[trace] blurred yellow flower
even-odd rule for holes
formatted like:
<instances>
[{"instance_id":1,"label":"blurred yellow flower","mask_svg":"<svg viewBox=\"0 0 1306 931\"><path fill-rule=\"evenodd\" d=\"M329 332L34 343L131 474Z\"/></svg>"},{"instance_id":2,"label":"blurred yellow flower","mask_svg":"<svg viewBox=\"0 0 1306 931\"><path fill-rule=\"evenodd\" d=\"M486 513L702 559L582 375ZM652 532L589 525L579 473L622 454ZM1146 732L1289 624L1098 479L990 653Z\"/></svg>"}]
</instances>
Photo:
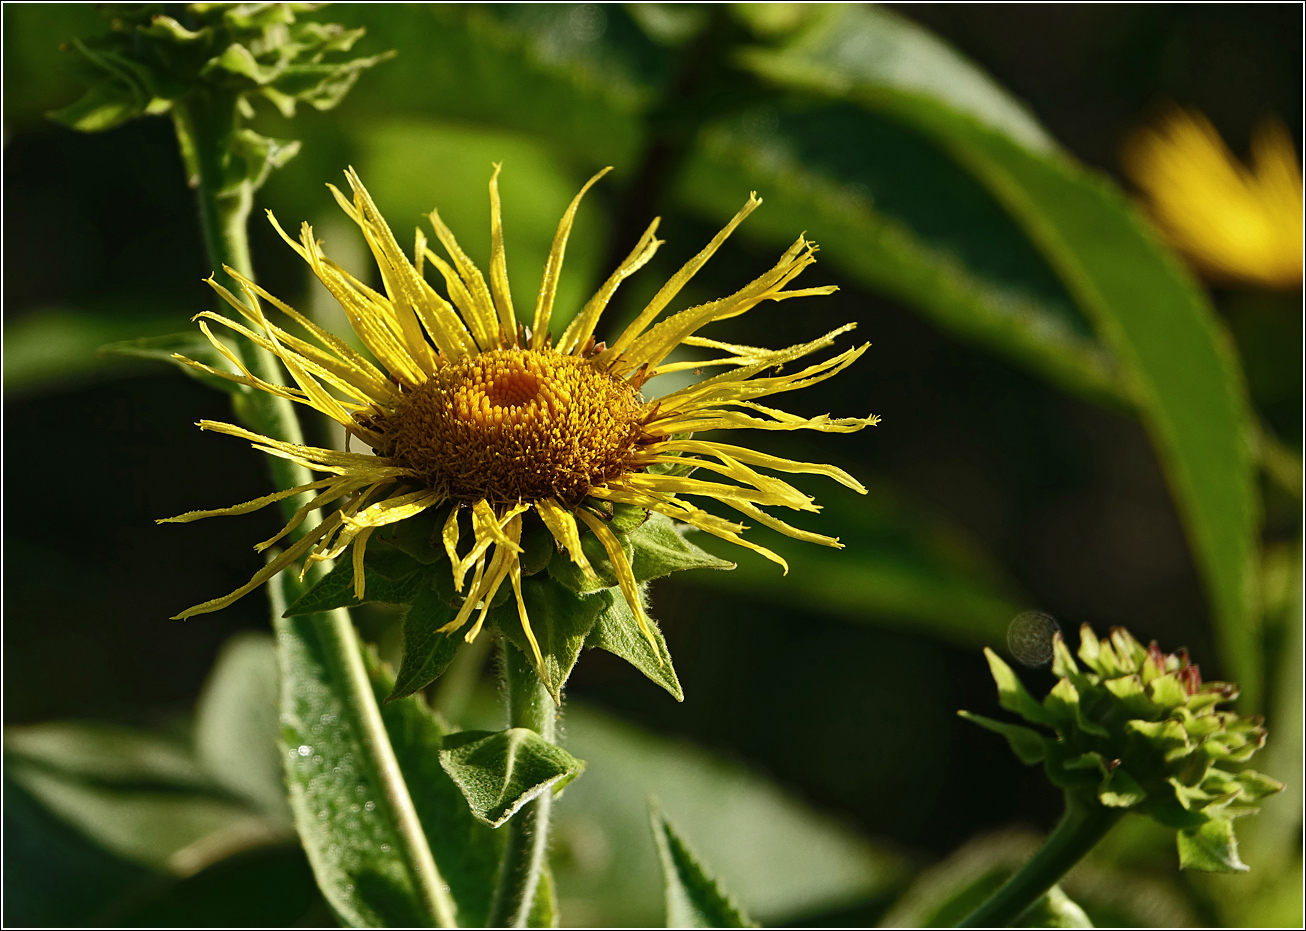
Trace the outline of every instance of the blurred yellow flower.
<instances>
[{"instance_id":1,"label":"blurred yellow flower","mask_svg":"<svg viewBox=\"0 0 1306 931\"><path fill-rule=\"evenodd\" d=\"M762 508L818 509L809 496L758 469L824 475L864 494L862 484L835 466L790 461L717 441L692 438L696 432L734 429L856 431L879 418L802 417L756 403L758 399L821 382L846 368L866 350L866 344L786 373L780 368L831 344L852 325L780 351L728 344L695 335L706 324L744 313L762 302L828 294L835 288L785 289L814 259L815 246L800 236L772 269L729 297L663 316L663 310L761 201L754 194L728 225L674 275L609 346L593 336L601 314L622 281L648 262L660 244L653 221L628 257L555 340L549 326L565 248L581 197L607 170L590 179L565 212L553 242L529 330L518 323L508 285L496 170L490 184L492 246L488 282L435 211L429 219L449 261L434 253L419 230L410 262L354 171L347 172L352 200L329 185L343 211L361 228L379 267L384 294L360 282L327 257L306 223L296 241L274 224L345 310L370 359L232 269L245 299L209 282L248 325L210 311L199 314L199 326L240 375L177 357L192 366L308 406L335 420L376 454L325 449L283 442L232 425L203 420L200 427L246 439L261 451L299 463L327 477L232 507L180 515L174 521L248 512L303 491L316 494L260 551L285 538L315 510L331 508L322 520L235 592L182 611L181 618L224 608L302 557L305 566L352 551L355 594L364 597L363 554L372 532L432 508L449 506L441 536L463 604L446 633L468 626L467 640L479 634L494 596L507 581L515 592L522 628L540 656L522 598L520 554L525 520L539 521L583 573L594 574L580 541L587 529L599 540L642 630L652 639L627 553L609 522L614 504L626 504L661 513L785 564L779 556L739 535L746 527L700 509L684 496L705 496L792 537L835 547L838 540L789 526ZM276 354L295 385L273 385L250 374L208 327L211 321ZM640 389L658 375L705 367L725 370L658 398L645 400ZM680 345L710 349L718 357L696 362L667 361ZM268 321L260 297L300 327L299 336ZM447 300L426 281L424 269L434 269L447 288ZM689 476L692 468L712 473L728 482Z\"/></svg>"},{"instance_id":2,"label":"blurred yellow flower","mask_svg":"<svg viewBox=\"0 0 1306 931\"><path fill-rule=\"evenodd\" d=\"M1300 288L1303 275L1303 181L1291 139L1280 121L1268 118L1257 127L1251 142L1251 168L1237 161L1208 119L1198 111L1175 110L1156 127L1140 130L1126 145L1123 155L1124 170L1145 193L1151 212L1165 235L1210 282L1224 284L1249 284L1279 288Z\"/></svg>"}]
</instances>

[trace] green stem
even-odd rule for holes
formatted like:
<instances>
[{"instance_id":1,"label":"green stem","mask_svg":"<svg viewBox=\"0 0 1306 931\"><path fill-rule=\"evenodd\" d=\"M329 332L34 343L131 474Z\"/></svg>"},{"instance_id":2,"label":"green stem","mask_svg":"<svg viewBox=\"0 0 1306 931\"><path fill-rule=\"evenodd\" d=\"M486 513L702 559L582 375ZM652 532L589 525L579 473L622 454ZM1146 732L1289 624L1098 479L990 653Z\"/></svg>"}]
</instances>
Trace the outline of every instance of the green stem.
<instances>
[{"instance_id":1,"label":"green stem","mask_svg":"<svg viewBox=\"0 0 1306 931\"><path fill-rule=\"evenodd\" d=\"M360 643L348 611L339 609L303 619L308 622L296 630L301 639L316 640L339 695L352 712L381 792L393 815L400 849L395 852L405 862L424 909L438 927L455 927L455 906L437 868L382 719L362 657ZM196 185L200 219L215 280L238 297L242 296L234 279L224 269L228 266L253 281L247 231L253 192L249 179L232 182L227 171L236 123L236 98L200 87L174 106L174 124L184 159ZM270 438L292 443L304 442L292 401L250 388L235 397L237 412L252 430ZM284 383L274 354L244 339L232 345L247 369L258 378L274 384ZM275 456L269 458L276 488L285 489L313 481L308 469ZM330 571L331 561L321 561L308 572L310 582ZM297 496L282 503L286 515L293 514L300 503ZM294 536L307 532L311 522L306 521Z\"/></svg>"},{"instance_id":2,"label":"green stem","mask_svg":"<svg viewBox=\"0 0 1306 931\"><path fill-rule=\"evenodd\" d=\"M224 269L230 267L250 279L254 278L248 243L248 221L254 195L249 179L232 182L227 170L235 128L236 96L219 94L198 87L186 98L173 105L174 123L187 168L196 187L201 224L214 279L238 298L244 295L234 279ZM261 390L247 389L237 396L237 412L251 430L274 439L294 443L304 442L293 402ZM274 384L284 383L279 363L272 353L246 340L235 340L230 344L247 369L258 378ZM281 490L313 481L311 473L303 466L278 457L268 457L275 484ZM303 503L298 495L281 503L287 517Z\"/></svg>"},{"instance_id":3,"label":"green stem","mask_svg":"<svg viewBox=\"0 0 1306 931\"><path fill-rule=\"evenodd\" d=\"M498 882L491 904L488 923L489 927L526 927L532 906L546 866L552 792L547 790L516 813L504 827L507 836ZM505 640L503 646L509 726L531 728L549 742L556 742L556 724L558 709L541 680L523 653Z\"/></svg>"},{"instance_id":4,"label":"green stem","mask_svg":"<svg viewBox=\"0 0 1306 931\"><path fill-rule=\"evenodd\" d=\"M1121 810L1104 807L1094 799L1081 799L1074 795L1066 794L1066 813L1040 849L1000 888L976 910L960 923L957 927L1008 927L1036 902L1094 847L1121 816Z\"/></svg>"}]
</instances>

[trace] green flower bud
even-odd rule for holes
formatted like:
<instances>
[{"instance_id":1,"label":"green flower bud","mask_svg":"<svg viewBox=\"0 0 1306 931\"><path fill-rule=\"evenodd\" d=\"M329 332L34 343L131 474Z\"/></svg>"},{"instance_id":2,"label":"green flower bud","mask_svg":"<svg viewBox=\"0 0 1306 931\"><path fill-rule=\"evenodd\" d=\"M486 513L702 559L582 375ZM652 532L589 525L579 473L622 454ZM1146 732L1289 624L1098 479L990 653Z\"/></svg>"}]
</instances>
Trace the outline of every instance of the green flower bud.
<instances>
[{"instance_id":1,"label":"green flower bud","mask_svg":"<svg viewBox=\"0 0 1306 931\"><path fill-rule=\"evenodd\" d=\"M300 101L325 111L338 104L361 72L394 53L334 62L322 61L328 53L347 52L366 30L296 20L296 14L314 10L320 5L304 3L227 4L186 4L106 5L104 11L111 21L108 35L70 42L82 59L89 89L79 102L50 115L57 120L82 131L103 131L142 114L166 112L172 103L202 85L210 91L264 97L289 118Z\"/></svg>"},{"instance_id":2,"label":"green flower bud","mask_svg":"<svg viewBox=\"0 0 1306 931\"><path fill-rule=\"evenodd\" d=\"M1005 723L961 711L962 716L1006 737L1017 755L1027 764L1042 762L1051 780L1066 792L1106 807L1145 814L1176 831L1181 867L1223 872L1248 869L1238 857L1231 819L1257 812L1256 801L1283 788L1281 782L1231 764L1245 763L1266 741L1261 717L1247 717L1217 707L1237 697L1235 684L1204 681L1184 649L1164 655L1154 642L1145 648L1124 628L1114 628L1110 637L1099 641L1087 624L1081 630L1078 664L1059 634L1054 636L1052 670L1060 679L1041 703L1028 693L1010 667L991 650L984 651L998 687L1000 704L1040 729Z\"/></svg>"}]
</instances>

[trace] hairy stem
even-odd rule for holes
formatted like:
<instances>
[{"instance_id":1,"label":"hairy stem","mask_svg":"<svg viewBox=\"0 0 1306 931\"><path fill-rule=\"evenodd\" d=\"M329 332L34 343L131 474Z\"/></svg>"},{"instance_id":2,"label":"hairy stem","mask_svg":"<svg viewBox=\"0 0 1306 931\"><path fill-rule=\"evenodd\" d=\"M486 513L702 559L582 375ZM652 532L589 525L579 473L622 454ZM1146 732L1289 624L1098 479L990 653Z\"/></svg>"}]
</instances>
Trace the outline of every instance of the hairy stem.
<instances>
[{"instance_id":1,"label":"hairy stem","mask_svg":"<svg viewBox=\"0 0 1306 931\"><path fill-rule=\"evenodd\" d=\"M227 266L252 280L254 276L248 245L248 222L254 194L249 179L233 180L228 173L232 137L235 129L236 97L218 94L199 88L174 105L174 125L196 189L201 224L214 279L238 297L244 297L234 279L224 270ZM291 401L251 388L238 394L237 413L251 430L284 442L303 443L302 432ZM284 383L279 364L271 352L242 338L230 344L247 369L257 377L274 384ZM279 490L312 482L312 474L303 466L278 457L269 457L272 475ZM303 503L298 495L281 503L287 517Z\"/></svg>"},{"instance_id":2,"label":"hairy stem","mask_svg":"<svg viewBox=\"0 0 1306 931\"><path fill-rule=\"evenodd\" d=\"M525 927L546 866L552 792L546 790L514 815L504 827L507 837L498 882L491 904L488 924L492 927ZM549 742L556 742L557 707L527 658L515 647L504 640L503 646L509 726L531 728Z\"/></svg>"},{"instance_id":3,"label":"hairy stem","mask_svg":"<svg viewBox=\"0 0 1306 931\"><path fill-rule=\"evenodd\" d=\"M1068 793L1066 797L1066 810L1061 820L1042 846L1011 878L977 909L957 926L962 927L1008 927L1036 902L1094 847L1121 816L1121 810L1108 808L1098 803L1095 798L1084 799Z\"/></svg>"},{"instance_id":4,"label":"hairy stem","mask_svg":"<svg viewBox=\"0 0 1306 931\"><path fill-rule=\"evenodd\" d=\"M296 619L281 626L313 645L326 662L336 692L351 710L380 789L394 819L400 848L396 853L405 862L423 907L437 927L455 927L455 907L437 868L386 731L361 654L361 645L347 609L338 610ZM227 266L253 280L247 230L253 192L249 179L233 179L228 169L236 120L236 97L198 88L174 106L174 122L183 156L196 188L201 225L215 280L238 297L242 296L234 279L224 270ZM248 388L234 397L237 413L251 430L277 440L302 444L302 432L291 401ZM231 345L247 369L258 378L275 384L284 383L274 354L248 341L239 339ZM269 457L274 481L280 490L311 482L311 473L302 466L277 457ZM331 569L330 561L322 561L309 570L308 579L315 580ZM293 514L302 495L283 501L283 512ZM295 538L312 528L309 520L294 534Z\"/></svg>"}]
</instances>

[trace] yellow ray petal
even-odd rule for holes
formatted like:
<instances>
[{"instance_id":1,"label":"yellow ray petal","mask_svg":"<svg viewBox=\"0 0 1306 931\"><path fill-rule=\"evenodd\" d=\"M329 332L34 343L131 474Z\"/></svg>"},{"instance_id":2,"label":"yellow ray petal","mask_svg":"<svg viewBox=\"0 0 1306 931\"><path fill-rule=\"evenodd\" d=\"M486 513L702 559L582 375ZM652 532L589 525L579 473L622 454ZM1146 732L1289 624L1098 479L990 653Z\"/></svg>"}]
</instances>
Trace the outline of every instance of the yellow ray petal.
<instances>
[{"instance_id":1,"label":"yellow ray petal","mask_svg":"<svg viewBox=\"0 0 1306 931\"><path fill-rule=\"evenodd\" d=\"M838 538L803 530L793 527L755 506L743 501L729 500L723 503L758 521L768 527L793 538L808 542L836 548L844 548Z\"/></svg>"},{"instance_id":2,"label":"yellow ray petal","mask_svg":"<svg viewBox=\"0 0 1306 931\"><path fill-rule=\"evenodd\" d=\"M340 480L337 477L319 480L267 495L225 508L190 511L174 517L155 520L157 524L174 522L185 523L213 516L231 516L249 513L262 508L269 504L312 490L325 487Z\"/></svg>"},{"instance_id":3,"label":"yellow ray petal","mask_svg":"<svg viewBox=\"0 0 1306 931\"><path fill-rule=\"evenodd\" d=\"M361 602L365 594L365 581L366 577L364 567L365 549L369 538L374 531L375 527L369 527L358 535L353 544L352 556L353 586L356 599Z\"/></svg>"},{"instance_id":4,"label":"yellow ray petal","mask_svg":"<svg viewBox=\"0 0 1306 931\"><path fill-rule=\"evenodd\" d=\"M474 354L479 347L451 304L438 294L424 278L422 266L427 249L427 240L421 229L415 229L414 263L421 300L413 306L424 328L438 348L449 359L456 359L466 354Z\"/></svg>"},{"instance_id":5,"label":"yellow ray petal","mask_svg":"<svg viewBox=\"0 0 1306 931\"><path fill-rule=\"evenodd\" d=\"M601 519L580 508L575 513L591 530L602 545L617 576L619 586L628 604L635 615L639 626L661 664L661 654L644 609L636 581L629 562L619 540Z\"/></svg>"},{"instance_id":6,"label":"yellow ray petal","mask_svg":"<svg viewBox=\"0 0 1306 931\"><path fill-rule=\"evenodd\" d=\"M546 264L534 314L532 328L531 349L538 349L544 346L550 323L560 273L570 232L582 198L597 181L613 169L609 166L594 175L574 198L559 223Z\"/></svg>"},{"instance_id":7,"label":"yellow ray petal","mask_svg":"<svg viewBox=\"0 0 1306 931\"><path fill-rule=\"evenodd\" d=\"M472 579L467 596L453 620L438 628L439 633L451 634L464 626L478 603L477 593L479 593L482 580L485 572L487 560L482 558L476 562Z\"/></svg>"},{"instance_id":8,"label":"yellow ray petal","mask_svg":"<svg viewBox=\"0 0 1306 931\"><path fill-rule=\"evenodd\" d=\"M761 204L762 200L752 193L746 203L724 229L717 234L701 252L683 266L659 291L645 308L613 344L609 351L616 357L639 336L720 247L746 217Z\"/></svg>"},{"instance_id":9,"label":"yellow ray petal","mask_svg":"<svg viewBox=\"0 0 1306 931\"><path fill-rule=\"evenodd\" d=\"M866 494L866 488L847 472L832 465L796 461L768 455L744 447L714 442L688 439L679 441L672 439L656 445L658 452L679 452L715 456L724 454L745 463L786 472L825 475L862 494Z\"/></svg>"},{"instance_id":10,"label":"yellow ray petal","mask_svg":"<svg viewBox=\"0 0 1306 931\"><path fill-rule=\"evenodd\" d=\"M263 584L306 552L330 530L339 525L339 519L334 514L257 572L248 583L228 595L208 601L185 610L172 619L176 620L184 620L191 617L220 610L226 607Z\"/></svg>"},{"instance_id":11,"label":"yellow ray petal","mask_svg":"<svg viewBox=\"0 0 1306 931\"><path fill-rule=\"evenodd\" d=\"M544 499L535 503L535 509L557 543L568 553L572 560L588 578L595 578L595 573L582 548L578 528L571 511L562 507L555 499Z\"/></svg>"},{"instance_id":12,"label":"yellow ray petal","mask_svg":"<svg viewBox=\"0 0 1306 931\"><path fill-rule=\"evenodd\" d=\"M457 271L429 248L425 247L422 255L434 264L444 280L449 293L449 299L457 309L470 331L476 346L481 350L488 350L498 346L497 325L492 314L488 320ZM439 219L433 214L433 224Z\"/></svg>"},{"instance_id":13,"label":"yellow ray petal","mask_svg":"<svg viewBox=\"0 0 1306 931\"><path fill-rule=\"evenodd\" d=\"M490 348L499 344L497 315L489 289L480 271L460 248L451 230L444 224L437 211L433 210L428 216L437 237L448 253L461 279L470 303L470 308L463 308L463 317L474 334L484 334L489 341L489 345L482 343L482 348ZM451 287L451 299L455 295Z\"/></svg>"},{"instance_id":14,"label":"yellow ray petal","mask_svg":"<svg viewBox=\"0 0 1306 931\"><path fill-rule=\"evenodd\" d=\"M442 539L445 551L452 566L459 562L456 551L459 533L458 517L461 505L454 503L451 507L442 530Z\"/></svg>"},{"instance_id":15,"label":"yellow ray petal","mask_svg":"<svg viewBox=\"0 0 1306 931\"><path fill-rule=\"evenodd\" d=\"M513 589L518 610L519 618L523 631L531 647L537 668L543 676L545 669L540 648L530 623L522 592L520 563L515 556L509 568L509 576Z\"/></svg>"},{"instance_id":16,"label":"yellow ray petal","mask_svg":"<svg viewBox=\"0 0 1306 931\"><path fill-rule=\"evenodd\" d=\"M812 255L816 248L801 236L773 268L734 294L728 297L684 310L659 323L648 332L632 342L623 351L613 347L614 368L621 372L631 372L646 363L654 367L685 339L709 323L742 314L764 300L780 298L783 287L806 267L815 261ZM619 361L614 360L619 353Z\"/></svg>"},{"instance_id":17,"label":"yellow ray petal","mask_svg":"<svg viewBox=\"0 0 1306 931\"><path fill-rule=\"evenodd\" d=\"M501 339L510 345L517 345L517 324L506 271L506 253L504 248L500 196L498 186L498 179L501 169L501 163L496 163L489 185L491 209L491 240L490 285L498 315Z\"/></svg>"},{"instance_id":18,"label":"yellow ray petal","mask_svg":"<svg viewBox=\"0 0 1306 931\"><path fill-rule=\"evenodd\" d=\"M645 265L663 242L654 238L660 219L653 219L632 251L572 321L557 344L558 352L573 353L583 349L592 336L603 311L619 286L625 279Z\"/></svg>"},{"instance_id":19,"label":"yellow ray petal","mask_svg":"<svg viewBox=\"0 0 1306 931\"><path fill-rule=\"evenodd\" d=\"M272 537L254 546L255 552L262 552L275 544L303 523L310 513L339 498L356 492L366 484L350 478L338 478L326 480L332 483L330 488L316 496L296 511L282 528Z\"/></svg>"}]
</instances>

